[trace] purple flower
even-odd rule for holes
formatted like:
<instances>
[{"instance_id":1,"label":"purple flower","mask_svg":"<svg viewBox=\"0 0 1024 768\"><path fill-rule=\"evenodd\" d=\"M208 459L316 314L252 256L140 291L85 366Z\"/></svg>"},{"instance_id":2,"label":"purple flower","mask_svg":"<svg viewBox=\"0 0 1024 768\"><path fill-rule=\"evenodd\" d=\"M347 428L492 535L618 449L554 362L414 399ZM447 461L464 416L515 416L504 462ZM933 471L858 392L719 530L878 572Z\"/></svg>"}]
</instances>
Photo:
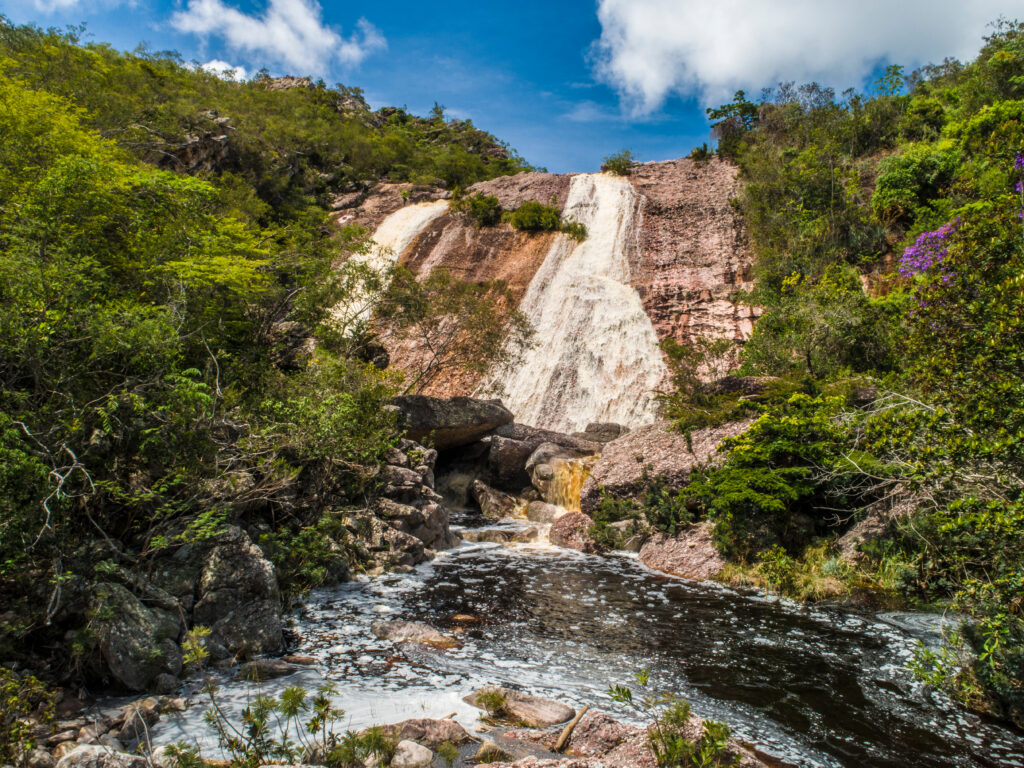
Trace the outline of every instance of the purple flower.
<instances>
[{"instance_id":1,"label":"purple flower","mask_svg":"<svg viewBox=\"0 0 1024 768\"><path fill-rule=\"evenodd\" d=\"M1014 165L1015 169L1020 170L1024 170L1024 153L1018 152L1015 156L1015 160Z\"/></svg>"},{"instance_id":2,"label":"purple flower","mask_svg":"<svg viewBox=\"0 0 1024 768\"><path fill-rule=\"evenodd\" d=\"M959 225L959 217L932 232L926 232L919 235L914 244L906 249L901 257L898 272L904 277L909 277L927 270L936 264L944 260L948 254L946 242L949 237L956 232Z\"/></svg>"}]
</instances>

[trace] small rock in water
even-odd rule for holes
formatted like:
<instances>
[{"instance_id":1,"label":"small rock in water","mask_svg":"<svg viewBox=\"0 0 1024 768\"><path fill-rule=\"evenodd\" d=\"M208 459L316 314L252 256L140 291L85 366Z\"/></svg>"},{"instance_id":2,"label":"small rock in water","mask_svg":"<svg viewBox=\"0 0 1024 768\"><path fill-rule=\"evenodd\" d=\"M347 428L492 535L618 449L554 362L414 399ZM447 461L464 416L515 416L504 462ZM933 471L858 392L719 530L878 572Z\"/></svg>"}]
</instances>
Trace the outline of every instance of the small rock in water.
<instances>
[{"instance_id":1,"label":"small rock in water","mask_svg":"<svg viewBox=\"0 0 1024 768\"><path fill-rule=\"evenodd\" d=\"M465 702L475 707L482 708L477 702L478 695L484 693L499 693L504 699L504 714L530 727L546 728L569 720L576 715L574 708L556 701L523 693L519 691L497 686L486 686L479 691L464 698Z\"/></svg>"},{"instance_id":2,"label":"small rock in water","mask_svg":"<svg viewBox=\"0 0 1024 768\"><path fill-rule=\"evenodd\" d=\"M475 755L474 760L479 763L488 763L511 760L512 756L500 747L495 742L487 740L483 742Z\"/></svg>"},{"instance_id":3,"label":"small rock in water","mask_svg":"<svg viewBox=\"0 0 1024 768\"><path fill-rule=\"evenodd\" d=\"M312 666L316 665L317 661L314 657L302 655L288 655L282 657L281 660L290 664L305 666Z\"/></svg>"},{"instance_id":4,"label":"small rock in water","mask_svg":"<svg viewBox=\"0 0 1024 768\"><path fill-rule=\"evenodd\" d=\"M459 613L454 615L452 618L452 622L463 623L478 623L484 621L480 618L472 615Z\"/></svg>"},{"instance_id":5,"label":"small rock in water","mask_svg":"<svg viewBox=\"0 0 1024 768\"><path fill-rule=\"evenodd\" d=\"M440 719L420 718L407 720L396 724L384 726L382 730L390 736L403 741L410 741L433 748L447 742L458 746L473 739L460 724L450 719Z\"/></svg>"},{"instance_id":6,"label":"small rock in water","mask_svg":"<svg viewBox=\"0 0 1024 768\"><path fill-rule=\"evenodd\" d=\"M394 642L410 642L437 648L450 648L458 646L458 642L454 639L423 623L403 621L382 621L371 624L371 630L376 637Z\"/></svg>"},{"instance_id":7,"label":"small rock in water","mask_svg":"<svg viewBox=\"0 0 1024 768\"><path fill-rule=\"evenodd\" d=\"M409 740L402 740L398 744L390 764L391 768L429 768L433 760L433 752L429 749Z\"/></svg>"},{"instance_id":8,"label":"small rock in water","mask_svg":"<svg viewBox=\"0 0 1024 768\"><path fill-rule=\"evenodd\" d=\"M261 682L285 676L296 671L296 667L282 659L258 659L241 664L236 678L253 682Z\"/></svg>"}]
</instances>

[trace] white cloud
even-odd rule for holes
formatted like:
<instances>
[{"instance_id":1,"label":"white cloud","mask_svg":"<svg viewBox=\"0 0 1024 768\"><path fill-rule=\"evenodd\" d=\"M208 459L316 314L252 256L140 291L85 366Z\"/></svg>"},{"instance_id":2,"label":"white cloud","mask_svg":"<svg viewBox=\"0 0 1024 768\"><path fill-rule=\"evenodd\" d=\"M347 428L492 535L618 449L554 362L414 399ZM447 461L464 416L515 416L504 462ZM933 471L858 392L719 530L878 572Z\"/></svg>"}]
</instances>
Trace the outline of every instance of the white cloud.
<instances>
[{"instance_id":1,"label":"white cloud","mask_svg":"<svg viewBox=\"0 0 1024 768\"><path fill-rule=\"evenodd\" d=\"M713 104L728 98L739 88L755 91L780 81L817 81L838 87L859 86L882 59L911 66L950 57L969 58L979 49L988 22L1021 10L1020 3L1006 0L745 0L598 0L598 17L603 31L593 50L598 78L615 87L633 113L642 114L658 109L670 95L695 96Z\"/></svg>"},{"instance_id":2,"label":"white cloud","mask_svg":"<svg viewBox=\"0 0 1024 768\"><path fill-rule=\"evenodd\" d=\"M371 53L386 48L386 40L374 26L364 19L357 21L357 31L348 37L343 37L339 31L323 22L321 7L315 0L270 0L261 14L246 14L220 0L188 0L186 8L172 15L171 23L179 31L201 35L221 37L232 50L266 58L297 70L296 74L323 74L333 60L349 66L358 64Z\"/></svg>"},{"instance_id":3,"label":"white cloud","mask_svg":"<svg viewBox=\"0 0 1024 768\"><path fill-rule=\"evenodd\" d=\"M201 69L225 79L234 80L241 82L247 78L247 71L244 67L236 66L222 60L214 59L201 65Z\"/></svg>"}]
</instances>

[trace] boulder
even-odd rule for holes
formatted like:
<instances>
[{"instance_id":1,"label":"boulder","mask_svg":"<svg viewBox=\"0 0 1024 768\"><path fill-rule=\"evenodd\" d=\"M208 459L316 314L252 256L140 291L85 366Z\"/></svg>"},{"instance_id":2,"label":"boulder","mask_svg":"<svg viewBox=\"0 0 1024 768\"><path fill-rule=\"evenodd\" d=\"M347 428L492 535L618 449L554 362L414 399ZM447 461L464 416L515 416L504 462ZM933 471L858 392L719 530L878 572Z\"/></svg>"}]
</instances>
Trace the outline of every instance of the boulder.
<instances>
[{"instance_id":1,"label":"boulder","mask_svg":"<svg viewBox=\"0 0 1024 768\"><path fill-rule=\"evenodd\" d=\"M671 429L665 421L638 428L606 444L597 460L590 468L589 475L583 484L580 501L581 511L590 515L599 506L603 491L617 497L636 497L643 492L645 470L649 477L663 476L670 489L685 486L694 468L713 464L721 458L717 452L723 439L740 434L750 426L751 419L692 431L689 442L684 434Z\"/></svg>"},{"instance_id":2,"label":"boulder","mask_svg":"<svg viewBox=\"0 0 1024 768\"><path fill-rule=\"evenodd\" d=\"M473 543L490 543L505 544L511 542L517 534L513 529L503 529L487 528L485 529L468 529L462 532L462 537L465 541Z\"/></svg>"},{"instance_id":3,"label":"boulder","mask_svg":"<svg viewBox=\"0 0 1024 768\"><path fill-rule=\"evenodd\" d=\"M429 437L436 449L444 450L472 443L487 435L496 428L513 421L513 414L497 400L483 400L466 397L439 398L422 395L402 395L391 399L391 403L398 408L401 421L406 428L408 437L414 441L421 442Z\"/></svg>"},{"instance_id":4,"label":"boulder","mask_svg":"<svg viewBox=\"0 0 1024 768\"><path fill-rule=\"evenodd\" d=\"M543 501L531 501L526 508L526 517L532 522L543 524L548 524L553 523L559 518L567 514L567 510L560 506L547 503Z\"/></svg>"},{"instance_id":5,"label":"boulder","mask_svg":"<svg viewBox=\"0 0 1024 768\"><path fill-rule=\"evenodd\" d=\"M470 493L479 506L484 517L494 520L515 516L521 504L515 497L492 488L480 480L474 480L470 486Z\"/></svg>"},{"instance_id":6,"label":"boulder","mask_svg":"<svg viewBox=\"0 0 1024 768\"><path fill-rule=\"evenodd\" d=\"M402 740L397 745L390 764L391 768L429 768L434 756L431 750L411 740Z\"/></svg>"},{"instance_id":7,"label":"boulder","mask_svg":"<svg viewBox=\"0 0 1024 768\"><path fill-rule=\"evenodd\" d=\"M549 699L498 686L488 686L464 698L464 701L474 707L483 708L477 701L479 694L495 692L504 697L504 714L528 727L539 728L547 728L567 721L575 716L575 710L571 706Z\"/></svg>"},{"instance_id":8,"label":"boulder","mask_svg":"<svg viewBox=\"0 0 1024 768\"><path fill-rule=\"evenodd\" d=\"M501 490L513 492L531 484L531 479L526 467L527 462L532 454L544 443L550 443L576 451L578 455L592 455L600 452L601 444L591 440L552 431L540 429L519 424L508 424L496 429L491 439L490 449L487 456L487 469L491 483Z\"/></svg>"},{"instance_id":9,"label":"boulder","mask_svg":"<svg viewBox=\"0 0 1024 768\"><path fill-rule=\"evenodd\" d=\"M240 528L231 526L221 535L207 557L200 577L199 588L200 597L193 611L194 623L210 627L212 639L221 643L234 655L248 657L277 651L282 645L282 608L276 575L273 566Z\"/></svg>"},{"instance_id":10,"label":"boulder","mask_svg":"<svg viewBox=\"0 0 1024 768\"><path fill-rule=\"evenodd\" d=\"M457 745L469 742L472 738L459 723L451 719L440 719L419 718L406 720L396 724L383 726L382 730L391 737L401 740L410 740L431 748L435 748L446 742Z\"/></svg>"},{"instance_id":11,"label":"boulder","mask_svg":"<svg viewBox=\"0 0 1024 768\"><path fill-rule=\"evenodd\" d=\"M453 638L423 623L397 620L372 622L371 630L376 637L396 643L409 642L439 648L450 648L458 646L458 642Z\"/></svg>"},{"instance_id":12,"label":"boulder","mask_svg":"<svg viewBox=\"0 0 1024 768\"><path fill-rule=\"evenodd\" d=\"M37 748L27 755L25 759L25 768L55 768L57 761L46 749Z\"/></svg>"},{"instance_id":13,"label":"boulder","mask_svg":"<svg viewBox=\"0 0 1024 768\"><path fill-rule=\"evenodd\" d=\"M584 440L603 444L607 443L629 432L629 428L616 423L605 422L589 423L585 428L583 432L574 433L573 436Z\"/></svg>"},{"instance_id":14,"label":"boulder","mask_svg":"<svg viewBox=\"0 0 1024 768\"><path fill-rule=\"evenodd\" d=\"M594 553L598 552L598 546L588 531L595 522L588 515L577 512L570 512L560 517L552 524L549 534L549 539L553 545L588 553Z\"/></svg>"},{"instance_id":15,"label":"boulder","mask_svg":"<svg viewBox=\"0 0 1024 768\"><path fill-rule=\"evenodd\" d=\"M689 527L672 537L659 533L648 539L639 552L641 562L653 569L685 578L700 581L710 579L719 573L725 565L713 541L711 533L712 526L711 522L703 522Z\"/></svg>"},{"instance_id":16,"label":"boulder","mask_svg":"<svg viewBox=\"0 0 1024 768\"><path fill-rule=\"evenodd\" d=\"M148 761L142 756L113 751L102 745L81 745L59 759L55 768L148 768Z\"/></svg>"},{"instance_id":17,"label":"boulder","mask_svg":"<svg viewBox=\"0 0 1024 768\"><path fill-rule=\"evenodd\" d=\"M100 653L111 676L129 690L144 691L162 672L177 676L182 668L182 656L177 642L181 629L179 618L169 612L147 606L135 595L121 584L100 584L94 589L90 603L90 610L94 618L92 625Z\"/></svg>"},{"instance_id":18,"label":"boulder","mask_svg":"<svg viewBox=\"0 0 1024 768\"><path fill-rule=\"evenodd\" d=\"M622 520L611 523L609 527L615 531L619 542L616 546L624 551L639 552L651 532L649 526L636 520Z\"/></svg>"},{"instance_id":19,"label":"boulder","mask_svg":"<svg viewBox=\"0 0 1024 768\"><path fill-rule=\"evenodd\" d=\"M862 545L878 539L889 531L895 520L913 513L917 508L920 501L908 493L898 493L870 505L866 509L863 517L838 539L837 543L840 554L847 562L854 563L862 557L860 550Z\"/></svg>"}]
</instances>

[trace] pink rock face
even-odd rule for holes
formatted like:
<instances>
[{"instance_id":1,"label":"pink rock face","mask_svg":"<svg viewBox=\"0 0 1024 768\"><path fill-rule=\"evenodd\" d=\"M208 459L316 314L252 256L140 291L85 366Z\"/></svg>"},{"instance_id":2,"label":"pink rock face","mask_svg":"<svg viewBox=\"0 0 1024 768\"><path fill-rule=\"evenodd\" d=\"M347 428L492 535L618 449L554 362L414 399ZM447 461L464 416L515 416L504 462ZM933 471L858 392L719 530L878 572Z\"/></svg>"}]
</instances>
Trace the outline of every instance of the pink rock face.
<instances>
[{"instance_id":1,"label":"pink rock face","mask_svg":"<svg viewBox=\"0 0 1024 768\"><path fill-rule=\"evenodd\" d=\"M662 534L657 534L646 542L641 549L639 555L641 562L653 569L684 578L701 581L709 579L718 574L725 565L712 540L710 522L696 524L672 537Z\"/></svg>"},{"instance_id":2,"label":"pink rock face","mask_svg":"<svg viewBox=\"0 0 1024 768\"><path fill-rule=\"evenodd\" d=\"M742 433L751 424L750 420L726 424L718 427L694 431L688 444L685 434L670 430L667 423L661 422L636 429L606 444L600 458L592 468L581 492L581 510L585 513L592 513L600 503L602 490L619 497L632 496L641 491L645 466L650 477L663 476L669 488L676 489L686 484L694 467L710 464L718 459L718 447L724 438Z\"/></svg>"},{"instance_id":3,"label":"pink rock face","mask_svg":"<svg viewBox=\"0 0 1024 768\"><path fill-rule=\"evenodd\" d=\"M688 159L638 165L629 178L643 198L640 204L638 245L631 257L631 283L637 290L660 338L671 337L682 343L702 335L744 340L753 328L754 309L734 303L737 291L751 287L750 276L752 261L741 219L729 202L739 191L736 166L716 159L700 164Z\"/></svg>"},{"instance_id":4,"label":"pink rock face","mask_svg":"<svg viewBox=\"0 0 1024 768\"><path fill-rule=\"evenodd\" d=\"M594 553L598 550L596 544L588 532L594 521L587 515L577 512L573 512L562 516L552 524L549 534L549 538L552 544L586 553Z\"/></svg>"}]
</instances>

